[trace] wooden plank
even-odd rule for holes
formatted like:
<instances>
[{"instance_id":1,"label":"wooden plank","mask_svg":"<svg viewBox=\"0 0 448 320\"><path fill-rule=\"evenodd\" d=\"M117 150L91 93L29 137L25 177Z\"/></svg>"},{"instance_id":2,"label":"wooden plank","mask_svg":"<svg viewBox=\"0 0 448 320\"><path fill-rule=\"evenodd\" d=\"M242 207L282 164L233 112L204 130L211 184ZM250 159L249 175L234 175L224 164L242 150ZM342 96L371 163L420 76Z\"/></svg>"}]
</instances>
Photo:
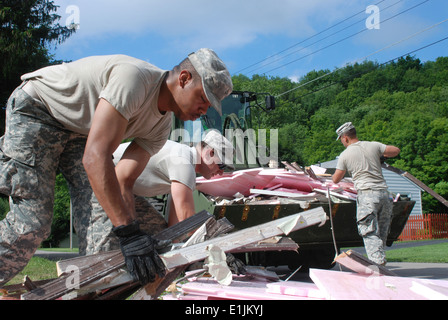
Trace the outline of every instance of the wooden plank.
<instances>
[{"instance_id":1,"label":"wooden plank","mask_svg":"<svg viewBox=\"0 0 448 320\"><path fill-rule=\"evenodd\" d=\"M173 241L176 240L180 242L182 241L184 236L188 236L188 234L203 225L212 215L205 210L204 210L170 227L163 230L153 237L159 240L169 240Z\"/></svg>"},{"instance_id":2,"label":"wooden plank","mask_svg":"<svg viewBox=\"0 0 448 320\"><path fill-rule=\"evenodd\" d=\"M255 243L240 247L230 251L229 253L257 252L260 251L297 251L299 247L298 244L291 239L290 238L282 237L279 239L273 238L269 239L256 243ZM270 239L277 239L275 241Z\"/></svg>"},{"instance_id":3,"label":"wooden plank","mask_svg":"<svg viewBox=\"0 0 448 320\"><path fill-rule=\"evenodd\" d=\"M98 262L90 267L75 270L71 273L65 273L57 279L20 296L22 300L51 300L56 299L74 290L76 288L70 285L73 278L80 281L76 284L81 287L101 278L118 269L124 266L124 260L121 252L117 252L114 256L108 259Z\"/></svg>"},{"instance_id":4,"label":"wooden plank","mask_svg":"<svg viewBox=\"0 0 448 320\"><path fill-rule=\"evenodd\" d=\"M407 172L406 172L401 175L403 176L416 184L424 190L430 194L436 199L440 202L447 207L448 207L448 201L433 190L425 184L419 180L409 173Z\"/></svg>"},{"instance_id":5,"label":"wooden plank","mask_svg":"<svg viewBox=\"0 0 448 320\"><path fill-rule=\"evenodd\" d=\"M205 259L208 255L206 248L213 245L219 247L225 252L229 252L240 247L283 234L287 235L291 232L317 224L322 225L326 222L327 218L326 214L322 207L318 207L313 209L292 215L263 224L249 228L243 229L236 232L181 249L171 251L161 256L168 269L174 268L178 266L188 264Z\"/></svg>"},{"instance_id":6,"label":"wooden plank","mask_svg":"<svg viewBox=\"0 0 448 320\"><path fill-rule=\"evenodd\" d=\"M382 167L388 170L396 173L408 179L427 192L435 198L444 205L448 207L448 201L433 190L421 181L408 172L402 170L387 164L388 163L382 163Z\"/></svg>"},{"instance_id":7,"label":"wooden plank","mask_svg":"<svg viewBox=\"0 0 448 320\"><path fill-rule=\"evenodd\" d=\"M361 254L352 250L344 252L339 255L335 258L335 262L339 263L345 267L360 274L370 275L373 274L382 275L397 276L396 274L385 267L377 264L365 257Z\"/></svg>"},{"instance_id":8,"label":"wooden plank","mask_svg":"<svg viewBox=\"0 0 448 320\"><path fill-rule=\"evenodd\" d=\"M58 277L60 276L68 270L73 269L71 268L76 267L79 269L88 268L92 266L101 261L109 259L121 251L119 250L113 250L105 252L101 252L97 254L85 256L81 256L63 260L56 262L57 273Z\"/></svg>"},{"instance_id":9,"label":"wooden plank","mask_svg":"<svg viewBox=\"0 0 448 320\"><path fill-rule=\"evenodd\" d=\"M171 240L173 241L193 231L199 227L212 217L211 214L204 210L160 232L153 237L159 240ZM99 262L110 258L117 254L120 250L118 249L86 256L82 256L69 259L61 260L56 263L58 275L59 276L65 272L69 268L76 267L80 269L89 267Z\"/></svg>"}]
</instances>

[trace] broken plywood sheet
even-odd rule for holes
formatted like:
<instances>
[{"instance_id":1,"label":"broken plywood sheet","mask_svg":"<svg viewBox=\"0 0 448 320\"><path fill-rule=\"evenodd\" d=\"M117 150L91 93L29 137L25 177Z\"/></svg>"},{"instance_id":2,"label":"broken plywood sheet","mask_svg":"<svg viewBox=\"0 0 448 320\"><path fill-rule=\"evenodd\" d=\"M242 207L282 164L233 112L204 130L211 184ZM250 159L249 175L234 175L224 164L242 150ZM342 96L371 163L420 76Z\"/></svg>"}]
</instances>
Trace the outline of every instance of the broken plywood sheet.
<instances>
[{"instance_id":1,"label":"broken plywood sheet","mask_svg":"<svg viewBox=\"0 0 448 320\"><path fill-rule=\"evenodd\" d=\"M299 247L298 244L291 239L286 237L282 237L278 236L279 237L275 237L260 241L259 242L243 246L230 251L229 253L255 252L260 251L297 251Z\"/></svg>"},{"instance_id":2,"label":"broken plywood sheet","mask_svg":"<svg viewBox=\"0 0 448 320\"><path fill-rule=\"evenodd\" d=\"M205 259L207 256L207 251L204 249L212 245L218 246L225 252L229 252L243 246L277 236L283 234L287 235L291 232L314 225L323 225L327 219L325 212L321 206L313 209L292 215L263 224L237 231L233 233L201 243L169 252L161 256L168 270L180 265L188 264Z\"/></svg>"},{"instance_id":3,"label":"broken plywood sheet","mask_svg":"<svg viewBox=\"0 0 448 320\"><path fill-rule=\"evenodd\" d=\"M418 291L411 289L417 285L425 285L426 281L421 279L404 277L398 277L378 275L365 275L346 272L335 271L315 269L310 269L310 277L320 290L325 294L325 298L330 300L427 300L429 298ZM438 280L437 287L448 288L448 281Z\"/></svg>"},{"instance_id":4,"label":"broken plywood sheet","mask_svg":"<svg viewBox=\"0 0 448 320\"><path fill-rule=\"evenodd\" d=\"M391 276L395 276L397 275L385 267L377 264L365 257L363 255L352 250L347 251L342 253L335 258L335 262L336 262L351 270L360 274L370 275L373 274L387 275Z\"/></svg>"}]
</instances>

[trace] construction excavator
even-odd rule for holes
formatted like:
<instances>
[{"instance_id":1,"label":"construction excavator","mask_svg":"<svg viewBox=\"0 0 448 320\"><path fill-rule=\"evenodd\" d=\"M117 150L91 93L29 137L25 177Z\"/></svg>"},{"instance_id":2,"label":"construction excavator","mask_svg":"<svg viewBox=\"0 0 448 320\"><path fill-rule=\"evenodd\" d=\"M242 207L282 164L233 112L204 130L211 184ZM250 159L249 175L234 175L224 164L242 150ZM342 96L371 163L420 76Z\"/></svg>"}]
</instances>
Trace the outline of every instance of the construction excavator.
<instances>
[{"instance_id":1,"label":"construction excavator","mask_svg":"<svg viewBox=\"0 0 448 320\"><path fill-rule=\"evenodd\" d=\"M329 219L323 226L314 226L291 233L287 236L298 245L298 250L266 251L247 252L237 257L250 265L273 266L280 266L287 265L290 269L331 268L341 248L359 247L363 245L363 241L358 233L356 223L356 201L350 200L335 200L328 191L328 197L320 198L316 201L309 201L306 206L296 201L287 202L287 197L278 202L241 202L225 203L196 189L194 193L196 211L206 210L218 218L226 217L235 227L235 231L255 226L270 221L317 207L323 207ZM195 121L181 121L175 118L173 122L172 140L193 145L198 142L203 132L210 129L217 129L226 137L232 132L230 140L234 142L236 151L235 162L236 171L258 168L268 168L276 162L287 170L301 170L312 177L316 175L313 170L284 162L280 159L273 159L268 147L262 143L276 138L264 136L257 127L257 117L261 111L268 114L275 112L275 98L267 93L259 93L240 91L235 91L222 101L222 116L217 113L214 108L209 108L207 114ZM415 204L411 199L402 196L393 203L393 217L387 243L389 247L399 237ZM241 138L235 138L235 132L239 133Z\"/></svg>"}]
</instances>

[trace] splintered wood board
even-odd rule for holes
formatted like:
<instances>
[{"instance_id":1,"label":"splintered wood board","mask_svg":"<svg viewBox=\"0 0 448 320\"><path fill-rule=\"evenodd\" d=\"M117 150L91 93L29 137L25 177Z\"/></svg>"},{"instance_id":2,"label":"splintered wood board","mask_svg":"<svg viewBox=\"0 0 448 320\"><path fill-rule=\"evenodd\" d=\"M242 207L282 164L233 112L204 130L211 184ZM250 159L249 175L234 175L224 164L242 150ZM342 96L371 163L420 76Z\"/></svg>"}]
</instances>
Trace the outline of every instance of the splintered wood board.
<instances>
[{"instance_id":1,"label":"splintered wood board","mask_svg":"<svg viewBox=\"0 0 448 320\"><path fill-rule=\"evenodd\" d=\"M374 274L386 275L393 276L397 276L397 275L385 267L377 264L365 257L363 255L352 250L347 251L342 253L335 258L335 262L339 263L349 269L358 273L367 275Z\"/></svg>"},{"instance_id":2,"label":"splintered wood board","mask_svg":"<svg viewBox=\"0 0 448 320\"><path fill-rule=\"evenodd\" d=\"M229 252L243 246L283 234L287 235L291 232L314 225L323 225L326 221L327 217L325 212L322 207L320 207L292 215L263 224L249 228L243 229L218 238L213 239L187 247L165 253L161 257L165 264L168 270L181 265L189 264L207 258L208 254L207 248L211 246L217 246L225 252Z\"/></svg>"}]
</instances>

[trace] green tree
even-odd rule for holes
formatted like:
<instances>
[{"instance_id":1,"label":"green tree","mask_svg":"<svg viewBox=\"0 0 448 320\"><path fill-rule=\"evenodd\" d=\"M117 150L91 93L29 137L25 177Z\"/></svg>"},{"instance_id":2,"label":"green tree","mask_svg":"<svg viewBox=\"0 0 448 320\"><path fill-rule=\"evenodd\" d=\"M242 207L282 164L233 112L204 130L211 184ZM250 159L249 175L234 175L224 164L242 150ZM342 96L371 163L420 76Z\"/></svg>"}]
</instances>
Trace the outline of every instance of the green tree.
<instances>
[{"instance_id":1,"label":"green tree","mask_svg":"<svg viewBox=\"0 0 448 320\"><path fill-rule=\"evenodd\" d=\"M0 104L4 105L12 91L20 84L20 76L23 74L55 62L49 52L50 46L59 44L66 40L76 29L65 26L61 26L58 22L61 17L54 13L58 7L52 1L44 0L0 0ZM2 110L0 120L0 132L4 132L4 112Z\"/></svg>"},{"instance_id":2,"label":"green tree","mask_svg":"<svg viewBox=\"0 0 448 320\"><path fill-rule=\"evenodd\" d=\"M48 65L57 63L49 52L51 46L56 46L64 41L75 32L75 28L63 26L58 23L61 17L55 13L57 8L53 1L45 0L0 0L0 103L3 107L12 91L21 83L20 76L25 73L32 71ZM56 196L52 232L52 236L43 244L54 246L68 233L69 198L65 182L58 177L55 192ZM8 198L0 198L0 220L9 212ZM4 131L5 114L3 108L0 114L0 136Z\"/></svg>"}]
</instances>

